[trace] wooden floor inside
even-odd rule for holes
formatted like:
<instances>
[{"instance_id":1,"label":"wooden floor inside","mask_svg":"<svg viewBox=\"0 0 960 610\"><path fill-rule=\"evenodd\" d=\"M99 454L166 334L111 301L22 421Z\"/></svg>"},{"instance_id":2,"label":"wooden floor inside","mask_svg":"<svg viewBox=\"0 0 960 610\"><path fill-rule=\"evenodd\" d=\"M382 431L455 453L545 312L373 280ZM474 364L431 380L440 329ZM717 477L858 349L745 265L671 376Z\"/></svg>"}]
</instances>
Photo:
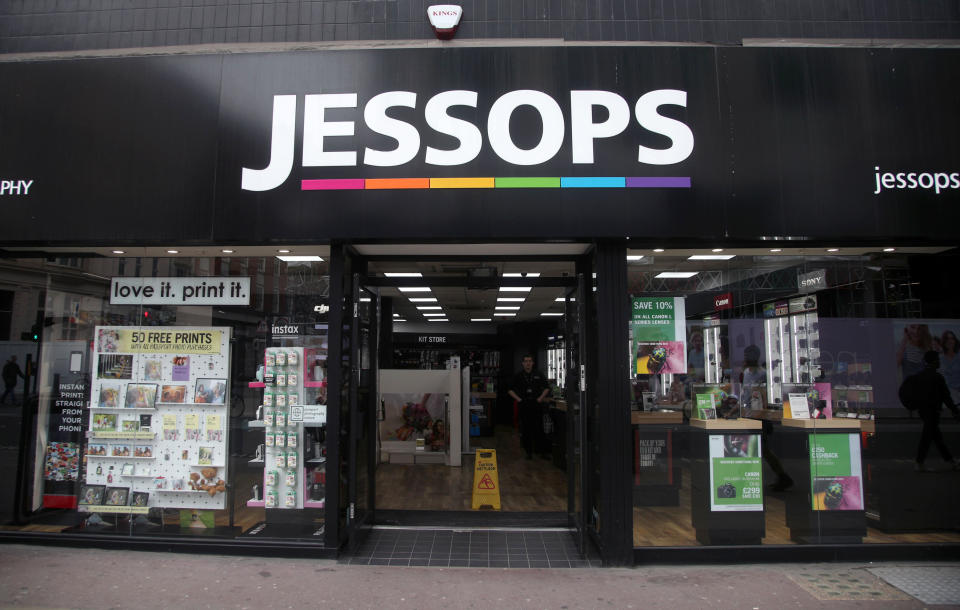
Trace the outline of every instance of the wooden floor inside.
<instances>
[{"instance_id":1,"label":"wooden floor inside","mask_svg":"<svg viewBox=\"0 0 960 610\"><path fill-rule=\"evenodd\" d=\"M678 506L650 507L635 506L633 510L633 542L635 547L683 546L699 546L692 523L690 504L690 474L688 468L683 467L682 482ZM785 501L776 494L766 494L765 521L766 534L761 543L767 545L790 545L795 544L790 538L790 531L787 527ZM951 531L924 533L887 533L868 527L863 543L960 543L960 533Z\"/></svg>"},{"instance_id":2,"label":"wooden floor inside","mask_svg":"<svg viewBox=\"0 0 960 610\"><path fill-rule=\"evenodd\" d=\"M463 511L471 509L474 468L474 455L463 455L463 464L459 468L436 464L379 464L376 473L376 505L378 509L403 510ZM567 475L550 460L536 455L531 461L525 458L517 432L508 426L496 426L494 437L477 437L472 446L496 450L501 498L501 510L509 512L567 512Z\"/></svg>"}]
</instances>

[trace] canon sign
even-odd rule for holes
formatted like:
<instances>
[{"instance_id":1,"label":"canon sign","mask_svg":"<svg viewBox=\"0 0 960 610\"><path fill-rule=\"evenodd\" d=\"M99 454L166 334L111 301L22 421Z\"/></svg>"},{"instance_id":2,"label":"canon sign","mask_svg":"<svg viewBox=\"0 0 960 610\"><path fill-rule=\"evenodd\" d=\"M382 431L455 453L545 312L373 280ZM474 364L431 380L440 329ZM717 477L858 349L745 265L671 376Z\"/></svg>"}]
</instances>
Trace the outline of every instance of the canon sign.
<instances>
[{"instance_id":1,"label":"canon sign","mask_svg":"<svg viewBox=\"0 0 960 610\"><path fill-rule=\"evenodd\" d=\"M449 90L432 95L423 106L425 122L432 129L455 139L459 144L453 149L439 149L428 146L421 152L421 135L414 125L388 116L388 109L395 107L418 108L419 95L409 91L388 91L374 96L365 103L362 118L369 130L396 140L394 149L326 150L326 138L355 136L355 121L326 121L326 110L358 108L358 93L310 94L304 96L302 167L351 167L359 164L377 167L395 167L411 162L422 153L426 164L438 166L455 166L467 164L477 158L484 144L484 134L477 125L450 115L450 109L459 106L477 108L479 92L464 90ZM490 105L485 128L487 143L498 157L509 164L526 167L541 164L554 158L562 148L568 124L571 136L571 161L575 164L593 164L595 139L618 137L631 123L631 109L626 99L614 92L598 90L570 90L570 114L567 118L556 99L543 92L534 90L513 90L502 95ZM687 106L687 91L660 89L644 93L633 105L633 117L640 127L669 139L670 146L660 149L637 145L637 162L661 166L680 163L690 156L694 148L694 134L685 123L658 113L660 106ZM263 169L242 168L241 187L248 191L267 191L278 187L287 180L294 165L297 95L275 95L273 99L272 133L269 165ZM542 124L539 142L531 148L519 148L510 134L511 115L522 106L529 106L539 114ZM606 118L595 122L595 109L602 109L596 115Z\"/></svg>"}]
</instances>

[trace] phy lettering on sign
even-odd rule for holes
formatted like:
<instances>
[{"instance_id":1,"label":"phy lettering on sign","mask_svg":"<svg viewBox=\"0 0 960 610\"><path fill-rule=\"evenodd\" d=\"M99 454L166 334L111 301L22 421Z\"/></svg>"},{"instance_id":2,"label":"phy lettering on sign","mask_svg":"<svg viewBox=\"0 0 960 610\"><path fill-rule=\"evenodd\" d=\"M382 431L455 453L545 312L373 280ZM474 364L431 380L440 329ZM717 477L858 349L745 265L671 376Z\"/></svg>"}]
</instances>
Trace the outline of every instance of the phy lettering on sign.
<instances>
[{"instance_id":1,"label":"phy lettering on sign","mask_svg":"<svg viewBox=\"0 0 960 610\"><path fill-rule=\"evenodd\" d=\"M24 196L29 195L29 191L35 180L15 179L0 179L0 196Z\"/></svg>"},{"instance_id":2,"label":"phy lettering on sign","mask_svg":"<svg viewBox=\"0 0 960 610\"><path fill-rule=\"evenodd\" d=\"M250 305L250 277L207 277L199 278L165 277L148 278L136 277L116 277L111 280L110 304L158 305Z\"/></svg>"}]
</instances>

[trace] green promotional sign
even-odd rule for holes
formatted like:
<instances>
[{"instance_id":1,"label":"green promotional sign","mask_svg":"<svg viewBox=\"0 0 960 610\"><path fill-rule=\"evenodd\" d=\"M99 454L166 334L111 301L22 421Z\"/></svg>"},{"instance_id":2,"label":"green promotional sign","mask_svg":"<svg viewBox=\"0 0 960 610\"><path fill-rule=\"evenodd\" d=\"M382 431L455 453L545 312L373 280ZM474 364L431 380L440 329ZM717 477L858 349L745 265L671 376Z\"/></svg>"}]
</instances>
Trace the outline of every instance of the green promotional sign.
<instances>
[{"instance_id":1,"label":"green promotional sign","mask_svg":"<svg viewBox=\"0 0 960 610\"><path fill-rule=\"evenodd\" d=\"M809 436L812 510L820 511L859 510L864 509L859 435L847 433L817 433Z\"/></svg>"},{"instance_id":2,"label":"green promotional sign","mask_svg":"<svg viewBox=\"0 0 960 610\"><path fill-rule=\"evenodd\" d=\"M711 511L763 511L762 468L759 434L725 434L709 436Z\"/></svg>"},{"instance_id":3,"label":"green promotional sign","mask_svg":"<svg viewBox=\"0 0 960 610\"><path fill-rule=\"evenodd\" d=\"M687 365L686 347L685 303L683 297L634 297L631 302L631 353L635 361L635 373L640 375L655 374L685 374Z\"/></svg>"},{"instance_id":4,"label":"green promotional sign","mask_svg":"<svg viewBox=\"0 0 960 610\"><path fill-rule=\"evenodd\" d=\"M810 463L811 473L816 477L828 477L847 476L851 475L851 461L849 435L845 434L818 434L810 436Z\"/></svg>"}]
</instances>

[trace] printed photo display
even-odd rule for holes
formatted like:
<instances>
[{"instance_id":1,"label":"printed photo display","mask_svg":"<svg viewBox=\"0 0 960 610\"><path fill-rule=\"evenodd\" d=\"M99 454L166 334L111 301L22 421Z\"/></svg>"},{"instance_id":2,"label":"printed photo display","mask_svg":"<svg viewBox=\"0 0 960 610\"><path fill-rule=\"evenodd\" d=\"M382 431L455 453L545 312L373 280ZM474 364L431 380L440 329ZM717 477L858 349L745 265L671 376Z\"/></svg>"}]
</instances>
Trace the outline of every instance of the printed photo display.
<instances>
[{"instance_id":1,"label":"printed photo display","mask_svg":"<svg viewBox=\"0 0 960 610\"><path fill-rule=\"evenodd\" d=\"M196 385L194 403L224 404L225 400L226 386L226 379L198 379Z\"/></svg>"},{"instance_id":2,"label":"printed photo display","mask_svg":"<svg viewBox=\"0 0 960 610\"><path fill-rule=\"evenodd\" d=\"M132 326L97 327L95 334L89 427L92 434L86 448L80 443L72 453L67 446L51 454L58 458L45 465L50 477L86 477L79 500L84 506L141 507L155 506L179 509L216 509L225 507L224 494L196 495L169 492L185 490L186 481L198 465L212 466L216 456L226 455L225 444L229 430L224 428L222 410L213 406L228 404L230 360L229 344L231 329L227 327L207 327L169 326L148 329ZM85 465L85 476L79 473L84 461L79 455L81 447L93 459ZM151 500L151 489L166 490L159 493Z\"/></svg>"},{"instance_id":3,"label":"printed photo display","mask_svg":"<svg viewBox=\"0 0 960 610\"><path fill-rule=\"evenodd\" d=\"M139 384L131 383L127 385L125 404L125 408L155 408L157 384Z\"/></svg>"}]
</instances>

